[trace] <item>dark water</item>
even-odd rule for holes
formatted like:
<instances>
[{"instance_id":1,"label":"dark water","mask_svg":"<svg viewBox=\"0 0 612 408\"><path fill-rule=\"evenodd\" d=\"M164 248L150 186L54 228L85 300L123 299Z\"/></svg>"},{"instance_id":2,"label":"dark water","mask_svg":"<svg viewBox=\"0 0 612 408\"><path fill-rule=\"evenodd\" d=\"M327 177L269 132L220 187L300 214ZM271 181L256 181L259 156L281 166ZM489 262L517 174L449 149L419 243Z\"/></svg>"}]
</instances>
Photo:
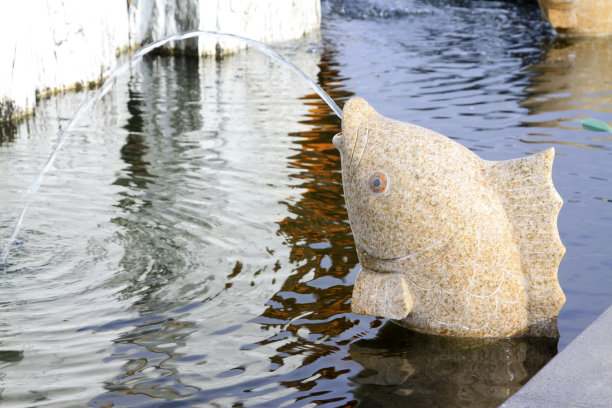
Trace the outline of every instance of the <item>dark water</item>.
<instances>
[{"instance_id":1,"label":"dark water","mask_svg":"<svg viewBox=\"0 0 612 408\"><path fill-rule=\"evenodd\" d=\"M509 159L555 146L557 153L552 178L565 203L559 217L559 231L568 250L558 274L568 300L559 317L560 343L543 339L506 339L495 342L454 341L412 333L384 320L350 313L351 289L359 267L343 201L339 157L330 140L339 129L339 120L317 96L291 73L253 50L220 61L149 58L124 78L83 120L67 141L30 207L19 238L0 281L0 405L10 407L191 407L236 406L497 407L611 304L612 274L612 136L583 130L578 120L589 116L612 123L612 39L554 40L532 1L389 1L323 2L324 22L320 36L276 47L321 84L341 104L353 94L363 96L383 114L431 128L454 138L487 159ZM8 238L26 189L49 155L58 132L86 95L73 94L42 101L35 118L0 132L0 239Z\"/></svg>"}]
</instances>

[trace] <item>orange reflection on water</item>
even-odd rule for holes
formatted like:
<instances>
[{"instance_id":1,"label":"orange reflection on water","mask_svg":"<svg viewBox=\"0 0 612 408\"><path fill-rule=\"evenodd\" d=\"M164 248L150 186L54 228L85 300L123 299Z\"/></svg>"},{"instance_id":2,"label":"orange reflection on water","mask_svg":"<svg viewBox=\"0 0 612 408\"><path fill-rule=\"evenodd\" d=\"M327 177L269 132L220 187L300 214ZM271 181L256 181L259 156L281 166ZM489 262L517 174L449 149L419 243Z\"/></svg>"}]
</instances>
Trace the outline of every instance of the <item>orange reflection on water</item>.
<instances>
[{"instance_id":1,"label":"orange reflection on water","mask_svg":"<svg viewBox=\"0 0 612 408\"><path fill-rule=\"evenodd\" d=\"M353 281L345 279L358 263L343 196L339 154L332 143L333 136L340 131L340 120L315 93L303 96L304 103L309 106L308 118L300 122L310 126L308 130L292 134L297 153L289 158L290 177L301 192L298 199L284 201L291 216L279 221L278 233L282 235L290 248L290 262L295 265L294 274L283 283L281 290L272 297L262 317L285 323L282 330L293 335L295 339L280 343L273 361L281 366L286 356L303 355L302 366L314 363L321 357L339 351L338 337L349 332L360 321L350 317L350 301ZM323 55L320 65L319 82L332 98L341 104L352 94L341 88L339 73L329 55ZM297 381L282 383L289 388L308 389L309 382ZM344 373L323 367L317 372L324 377L334 377ZM286 338L282 336L275 336L263 342L267 344Z\"/></svg>"}]
</instances>

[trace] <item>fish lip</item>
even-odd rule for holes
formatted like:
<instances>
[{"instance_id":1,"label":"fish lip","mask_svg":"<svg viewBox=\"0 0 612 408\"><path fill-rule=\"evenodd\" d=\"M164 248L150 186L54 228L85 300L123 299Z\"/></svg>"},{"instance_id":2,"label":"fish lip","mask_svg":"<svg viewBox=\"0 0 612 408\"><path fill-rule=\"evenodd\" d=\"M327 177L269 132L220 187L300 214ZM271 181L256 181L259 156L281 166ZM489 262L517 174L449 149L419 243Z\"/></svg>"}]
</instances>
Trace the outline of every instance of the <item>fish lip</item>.
<instances>
[{"instance_id":1,"label":"fish lip","mask_svg":"<svg viewBox=\"0 0 612 408\"><path fill-rule=\"evenodd\" d=\"M418 258L429 258L428 253L447 245L455 238L456 234L452 234L448 237L445 237L426 247L414 252L408 254L395 257L379 257L364 249L363 245L360 245L361 252L363 256L360 260L363 267L372 271L388 273L397 272L401 270L400 262L408 260L414 261Z\"/></svg>"},{"instance_id":2,"label":"fish lip","mask_svg":"<svg viewBox=\"0 0 612 408\"><path fill-rule=\"evenodd\" d=\"M374 272L385 273L394 273L400 271L399 259L395 258L384 259L375 257L362 250L362 259L360 259L362 267L366 269Z\"/></svg>"},{"instance_id":3,"label":"fish lip","mask_svg":"<svg viewBox=\"0 0 612 408\"><path fill-rule=\"evenodd\" d=\"M339 132L333 137L332 142L337 149L341 152L342 152L343 141L342 132Z\"/></svg>"}]
</instances>

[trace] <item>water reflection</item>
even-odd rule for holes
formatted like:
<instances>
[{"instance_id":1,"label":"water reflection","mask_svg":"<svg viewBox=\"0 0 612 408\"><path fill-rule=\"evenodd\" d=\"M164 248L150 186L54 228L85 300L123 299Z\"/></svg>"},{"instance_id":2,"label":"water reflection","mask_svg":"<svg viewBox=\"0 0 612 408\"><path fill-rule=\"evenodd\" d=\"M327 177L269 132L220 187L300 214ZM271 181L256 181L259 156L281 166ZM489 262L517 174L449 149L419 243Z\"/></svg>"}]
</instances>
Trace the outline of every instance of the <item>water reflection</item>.
<instances>
[{"instance_id":1,"label":"water reflection","mask_svg":"<svg viewBox=\"0 0 612 408\"><path fill-rule=\"evenodd\" d=\"M375 339L358 341L350 345L349 351L352 359L362 364L364 368L353 380L358 385L354 394L365 406L404 407L497 407L513 394L557 353L557 340L541 338L508 338L495 341L457 340L440 337L423 335L409 331L392 323L387 323L378 333Z\"/></svg>"},{"instance_id":2,"label":"water reflection","mask_svg":"<svg viewBox=\"0 0 612 408\"><path fill-rule=\"evenodd\" d=\"M284 386L296 390L291 398L301 405L311 402L318 405L341 406L392 406L496 407L514 393L550 359L556 354L556 340L512 339L484 343L462 342L418 334L388 322L380 329L383 322L370 316L355 315L349 311L352 286L359 266L342 196L340 166L338 154L331 143L331 138L339 129L339 125L326 106L313 94L304 98L311 107L308 122L314 129L292 135L300 148L290 165L297 170L292 175L306 191L299 200L286 202L291 215L279 223L279 229L291 248L291 260L297 271L268 302L268 308L257 321L274 334L256 345L275 345L276 354L270 357L270 370L274 371L302 356L300 368L291 374L289 382L283 375L277 380ZM322 57L318 81L337 100L344 102L352 93L343 89L343 78L334 59L335 53L328 50ZM275 403L286 403L290 398L278 398ZM373 340L361 339L374 335ZM347 390L345 384L355 384Z\"/></svg>"},{"instance_id":3,"label":"water reflection","mask_svg":"<svg viewBox=\"0 0 612 408\"><path fill-rule=\"evenodd\" d=\"M279 278L277 291L263 301L266 309L251 321L264 336L261 340L241 345L242 357L254 352L265 357L266 364L257 375L252 376L248 360L237 366L226 365L226 371L218 373L209 387L205 387L192 398L200 403L227 401L235 405L264 406L307 406L311 404L336 406L354 401L345 384L354 365L351 361L342 361L344 350L351 341L362 336L372 318L357 316L351 313L349 303L357 262L354 246L343 203L339 156L331 141L333 135L339 131L339 120L316 94L308 94L299 101L307 107L308 113L300 122L305 130L288 134L292 153L286 157L287 180L292 187L289 194L278 202L285 208L285 216L275 222L276 232L287 251L275 270L287 261L292 273L288 276L279 271L275 276ZM330 52L323 52L317 65L318 83L339 103L352 95L341 87L342 80L337 64ZM220 332L223 335L236 333L230 326ZM237 264L234 273L242 273L243 264ZM217 378L226 378L234 381L220 382Z\"/></svg>"},{"instance_id":4,"label":"water reflection","mask_svg":"<svg viewBox=\"0 0 612 408\"><path fill-rule=\"evenodd\" d=\"M555 145L558 157L553 167L553 177L557 189L565 201L559 217L559 231L567 250L559 271L560 282L568 299L559 316L560 344L561 349L599 315L609 303L609 295L612 284L609 273L610 257L610 219L609 203L612 175L612 169L608 164L612 148L610 134L585 130L581 127L580 119L591 117L607 122L612 122L612 78L610 71L612 60L612 37L589 38L546 39L541 42L541 59L524 70L530 75L521 106L528 110L529 115L524 117L521 124L527 134L519 140L539 150L551 144Z\"/></svg>"},{"instance_id":5,"label":"water reflection","mask_svg":"<svg viewBox=\"0 0 612 408\"><path fill-rule=\"evenodd\" d=\"M600 150L609 148L602 142L612 139L604 135L587 132L580 134L584 138L577 138L578 134L570 131L582 129L578 120L588 117L595 117L604 121L610 121L609 111L612 107L612 77L609 70L612 65L612 39L607 37L593 38L564 38L546 39L542 41L542 59L525 70L532 74L529 85L525 90L528 96L520 105L528 109L529 116L524 125L535 129L530 134L533 138L522 140L527 143L550 143ZM551 128L561 129L569 132L551 132Z\"/></svg>"},{"instance_id":6,"label":"water reflection","mask_svg":"<svg viewBox=\"0 0 612 408\"><path fill-rule=\"evenodd\" d=\"M0 350L0 400L4 390L4 388L2 383L7 371L12 367L16 365L23 360L24 356L23 351L19 350ZM0 348L2 345L0 342Z\"/></svg>"},{"instance_id":7,"label":"water reflection","mask_svg":"<svg viewBox=\"0 0 612 408\"><path fill-rule=\"evenodd\" d=\"M4 144L11 143L14 139L17 132L17 127L11 122L0 122L0 148Z\"/></svg>"},{"instance_id":8,"label":"water reflection","mask_svg":"<svg viewBox=\"0 0 612 408\"><path fill-rule=\"evenodd\" d=\"M124 187L117 205L124 213L112 221L120 227L116 237L125 249L115 278L123 287L119 294L137 314L137 318L112 324L126 329L115 340L115 351L107 359L123 362L121 372L106 382L107 392L90 401L94 405L144 405L154 400L197 403L243 404L276 406L284 404L341 406L360 403L395 404L402 402L451 406L499 404L538 370L525 368L532 364L539 368L555 351L533 356L527 343L516 340L469 347L421 336L388 323L379 331L383 321L350 313L351 289L359 266L343 200L339 155L330 140L340 127L339 120L314 93L300 99L309 112L299 122L304 130L288 133L288 144L272 154L285 153L282 176L288 188L280 188L276 176L261 180L271 185L270 196L262 200L261 183L253 174L241 181L234 178L240 163L249 160L238 142L228 156L228 146L246 127L230 132L231 124L210 119L227 115L221 93L235 87L221 79L235 67L225 67L210 88L198 82L175 86L171 81L199 76L211 80L210 68L179 61L149 60L142 77L135 76L130 88L128 135L120 154L126 165L114 184ZM341 104L352 94L347 90L333 51L326 50L318 63L318 82ZM248 211L232 212L231 207L250 198L250 206L259 201L268 209L255 213L266 221L250 219ZM200 97L181 103L181 94L191 91ZM207 160L198 160L203 137ZM284 211L270 211L271 199ZM245 237L252 237L255 242L245 247ZM269 121L267 113L261 114L261 124ZM497 372L513 372L513 380ZM184 169L198 161L198 169ZM228 220L240 216L240 225ZM257 90L250 90L249 97L257 96ZM270 171L263 165L256 172ZM210 106L205 100L214 93ZM207 114L211 106L219 110ZM189 228L183 223L188 214ZM179 109L166 109L176 103ZM284 215L279 219L269 213Z\"/></svg>"},{"instance_id":9,"label":"water reflection","mask_svg":"<svg viewBox=\"0 0 612 408\"><path fill-rule=\"evenodd\" d=\"M296 182L295 186L304 191L298 199L290 197L282 202L287 208L290 215L278 223L280 231L290 249L289 261L294 265L295 273L290 279L284 282L280 292L270 299L269 306L263 316L288 322L305 313L310 313L304 322L322 320L351 311L348 305L351 287L345 278L358 262L344 204L339 154L331 141L333 136L340 131L340 121L316 94L308 94L303 99L309 108L308 119L300 122L309 126L309 130L291 134L297 153L289 158L290 178ZM318 82L334 100L343 102L352 94L338 87L342 79L330 54L324 54L319 65ZM296 303L294 298L286 295L291 293L309 295L320 307L315 306L312 302ZM319 303L321 299L326 299L325 305ZM327 333L334 336L339 333Z\"/></svg>"},{"instance_id":10,"label":"water reflection","mask_svg":"<svg viewBox=\"0 0 612 408\"><path fill-rule=\"evenodd\" d=\"M181 218L174 208L180 205L186 186L180 180L187 179L189 168L179 165L181 161L194 147L185 141L184 134L200 129L202 124L199 108L200 80L198 59L182 58L165 59L157 58L145 58L139 70L133 72L128 87L127 109L130 114L124 127L129 132L120 151L120 158L126 163L113 184L122 187L116 207L121 210L120 215L110 219L118 228L114 240L124 248L123 255L118 261L117 271L108 284L121 287L117 297L130 303L130 309L138 314L135 318L123 321L116 321L101 327L88 327L87 330L104 331L123 329L121 335L114 340L114 351L106 360L123 362L121 372L105 383L107 393L98 396L91 402L97 406L114 405L123 400L134 406L144 404L153 399L172 401L192 393L193 389L180 383L180 373L175 364L185 355L177 350L186 346L189 335L196 330L195 321L161 314L183 300L164 296L164 289L169 288L184 274L189 255L184 239L175 229Z\"/></svg>"},{"instance_id":11,"label":"water reflection","mask_svg":"<svg viewBox=\"0 0 612 408\"><path fill-rule=\"evenodd\" d=\"M109 284L121 288L117 294L136 314L135 318L85 329L99 331L122 330L109 361L123 361L123 372L106 382L107 392L90 401L95 407L107 404L141 405L152 399L170 400L189 398L202 402L227 398L233 400L252 386L252 379L266 372L267 332L256 322L248 321L266 310L265 302L295 275L285 237L277 232L277 220L288 217L287 203L308 192L305 186L286 177L294 170L288 158L294 150L286 130L309 128L308 124L299 124L304 105L295 96L296 86L285 79L294 75L270 63L259 54L246 52L224 59L222 64L211 60L149 59L133 77L130 85L129 118L125 127L129 132L120 153L125 165L114 183L124 189L118 194L118 207L122 213L111 221L118 227L114 241L124 249L117 270ZM295 57L299 65L312 71L319 55L302 52Z\"/></svg>"},{"instance_id":12,"label":"water reflection","mask_svg":"<svg viewBox=\"0 0 612 408\"><path fill-rule=\"evenodd\" d=\"M133 308L143 307L142 313L155 313L151 309L168 307L161 304L161 299L153 299L160 287L171 284L178 276L189 256L181 240L173 230L183 217L171 208L178 206L184 193L189 169L179 163L194 147L180 136L199 129L203 126L199 111L200 79L198 58L176 58L172 59L148 58L143 63L143 74L135 72L128 86L129 98L127 108L130 114L125 129L129 132L119 154L126 165L114 184L123 187L117 206L123 210L123 215L111 221L121 227L118 238L126 250L119 264L120 268L126 272L121 278L130 282L120 291L123 298L139 297Z\"/></svg>"},{"instance_id":13,"label":"water reflection","mask_svg":"<svg viewBox=\"0 0 612 408\"><path fill-rule=\"evenodd\" d=\"M521 339L465 346L415 334L372 317L350 312L351 289L359 267L342 196L339 155L330 142L340 123L327 106L290 72L249 50L221 61L151 58L118 82L66 143L27 218L23 250L16 251L3 280L0 367L3 406L197 406L385 406L492 406L513 392L556 352L554 345ZM559 146L553 178L566 203L558 223L568 250L559 274L569 298L560 318L561 345L576 336L609 301L610 167L604 165L610 152L606 135L583 131L574 120L586 114L609 122L611 84L603 69L609 51L604 42L545 42L540 56L539 41L547 35L535 2L420 0L388 3L365 0L350 4L367 10L351 20L334 12L324 20L325 45L304 42L278 49L326 88L341 105L353 92L368 99L387 116L416 122L460 139L463 144L491 159L518 157L534 149L517 140L529 131L528 140L578 142L609 149L597 150ZM18 128L15 138L5 132L0 161L2 230L10 229L13 205L47 157L60 127L78 107L84 94L47 99L39 115ZM383 5L383 15L370 13L368 4ZM576 93L577 104L556 88Z\"/></svg>"},{"instance_id":14,"label":"water reflection","mask_svg":"<svg viewBox=\"0 0 612 408\"><path fill-rule=\"evenodd\" d=\"M290 397L301 405L310 403L340 405L352 399L343 391L340 384L345 381L351 368L341 368L337 361L344 345L363 334L364 327L371 318L352 315L350 311L350 300L354 278L358 261L343 199L339 155L332 143L332 137L340 131L340 121L316 94L308 94L302 98L309 111L307 119L300 122L308 126L308 130L290 134L297 152L289 158L290 177L303 192L298 199L291 197L283 202L290 215L278 223L279 230L290 250L289 259L296 273L283 283L281 289L267 303L268 307L257 321L264 329L275 333L258 344L273 346L276 352L270 358L272 371L292 362L298 355L302 357L300 374L278 379L281 385L298 392ZM342 88L342 77L332 51L326 50L321 57L317 81L340 106L353 94Z\"/></svg>"}]
</instances>

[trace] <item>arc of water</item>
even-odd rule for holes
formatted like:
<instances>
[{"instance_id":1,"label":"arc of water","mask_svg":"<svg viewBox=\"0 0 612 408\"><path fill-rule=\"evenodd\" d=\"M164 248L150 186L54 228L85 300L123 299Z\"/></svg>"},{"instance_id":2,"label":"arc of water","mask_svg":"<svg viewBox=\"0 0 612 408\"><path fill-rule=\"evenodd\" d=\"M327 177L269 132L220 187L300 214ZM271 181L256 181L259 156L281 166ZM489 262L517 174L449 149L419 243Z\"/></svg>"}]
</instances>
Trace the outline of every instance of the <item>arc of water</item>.
<instances>
[{"instance_id":1,"label":"arc of water","mask_svg":"<svg viewBox=\"0 0 612 408\"><path fill-rule=\"evenodd\" d=\"M115 79L139 63L146 54L172 41L180 41L197 37L208 36L235 40L244 43L286 66L292 70L310 86L329 106L336 115L342 120L343 112L328 94L299 68L285 57L260 42L234 34L211 31L194 30L169 36L144 46L131 55L130 60L113 69L103 84L93 96L85 100L58 135L56 143L44 166L26 192L26 197L17 217L11 236L5 243L0 254L0 265L5 265L11 246L15 242L32 197L36 194L42 182L43 176L51 167L65 141L66 137L76 124L81 115L88 111L94 103L106 95L115 83Z\"/></svg>"}]
</instances>

